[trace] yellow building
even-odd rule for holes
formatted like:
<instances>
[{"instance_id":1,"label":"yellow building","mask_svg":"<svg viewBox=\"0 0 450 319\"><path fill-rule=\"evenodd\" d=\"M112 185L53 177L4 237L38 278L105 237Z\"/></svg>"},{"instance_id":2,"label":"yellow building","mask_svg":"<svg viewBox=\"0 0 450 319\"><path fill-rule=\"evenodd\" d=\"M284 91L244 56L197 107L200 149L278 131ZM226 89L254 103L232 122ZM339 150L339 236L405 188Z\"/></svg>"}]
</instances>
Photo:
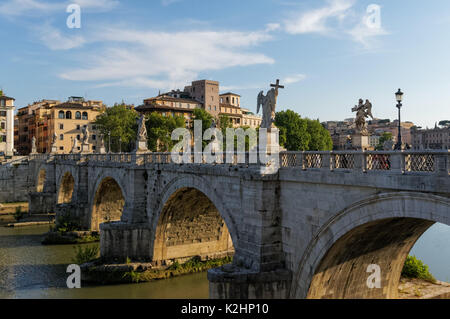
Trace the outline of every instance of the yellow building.
<instances>
[{"instance_id":1,"label":"yellow building","mask_svg":"<svg viewBox=\"0 0 450 319\"><path fill-rule=\"evenodd\" d=\"M61 154L67 154L73 152L81 152L81 146L83 135L82 129L87 126L89 131L89 152L95 153L99 151L101 144L101 138L94 122L99 114L104 110L103 101L86 101L80 97L70 97L67 102L61 103L59 101L47 100L36 102L34 104L19 110L18 117L19 129L18 127L19 140L23 140L23 153L28 154L31 150L31 141L34 135L36 139L37 153L49 153L52 149L53 136L56 134L56 153ZM73 148L75 138L78 142L75 151Z\"/></svg>"}]
</instances>

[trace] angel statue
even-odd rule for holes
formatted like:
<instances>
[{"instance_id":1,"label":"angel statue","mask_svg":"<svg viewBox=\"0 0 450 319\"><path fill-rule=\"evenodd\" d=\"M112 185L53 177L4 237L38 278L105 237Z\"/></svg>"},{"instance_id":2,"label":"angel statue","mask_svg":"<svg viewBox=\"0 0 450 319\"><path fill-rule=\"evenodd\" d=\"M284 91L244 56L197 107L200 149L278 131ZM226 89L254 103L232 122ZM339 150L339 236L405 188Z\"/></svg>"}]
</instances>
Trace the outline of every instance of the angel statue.
<instances>
[{"instance_id":1,"label":"angel statue","mask_svg":"<svg viewBox=\"0 0 450 319\"><path fill-rule=\"evenodd\" d=\"M368 134L366 126L366 118L367 118L371 117L373 120L372 109L372 105L368 99L366 99L365 104L363 100L364 99L359 99L359 103L353 108L352 107L352 112L357 112L355 121L356 127L359 132L364 135Z\"/></svg>"},{"instance_id":2,"label":"angel statue","mask_svg":"<svg viewBox=\"0 0 450 319\"><path fill-rule=\"evenodd\" d=\"M141 117L137 119L138 127L138 141L147 141L147 131L145 121L146 123L145 116L143 115L141 115Z\"/></svg>"},{"instance_id":3,"label":"angel statue","mask_svg":"<svg viewBox=\"0 0 450 319\"><path fill-rule=\"evenodd\" d=\"M257 102L257 112L258 114L262 105L262 122L260 127L269 129L275 127L273 123L275 119L275 112L278 94L278 88L284 88L284 86L279 85L279 80L277 80L276 84L271 84L272 89L268 91L265 97L262 90L258 95Z\"/></svg>"}]
</instances>

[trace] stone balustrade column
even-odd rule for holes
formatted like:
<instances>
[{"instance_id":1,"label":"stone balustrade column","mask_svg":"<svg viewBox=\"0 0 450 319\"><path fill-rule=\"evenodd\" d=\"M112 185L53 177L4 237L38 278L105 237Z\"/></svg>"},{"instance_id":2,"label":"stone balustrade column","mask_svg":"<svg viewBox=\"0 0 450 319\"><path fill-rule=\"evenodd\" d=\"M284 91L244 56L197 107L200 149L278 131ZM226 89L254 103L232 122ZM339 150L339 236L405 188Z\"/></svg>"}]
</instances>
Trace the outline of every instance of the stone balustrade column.
<instances>
[{"instance_id":1,"label":"stone balustrade column","mask_svg":"<svg viewBox=\"0 0 450 319\"><path fill-rule=\"evenodd\" d=\"M398 173L403 173L403 170L404 156L403 152L392 152L389 157L390 165L390 171Z\"/></svg>"},{"instance_id":2,"label":"stone balustrade column","mask_svg":"<svg viewBox=\"0 0 450 319\"><path fill-rule=\"evenodd\" d=\"M366 165L366 156L365 152L357 152L355 153L354 154L354 168L356 171L365 172L367 168Z\"/></svg>"},{"instance_id":3,"label":"stone balustrade column","mask_svg":"<svg viewBox=\"0 0 450 319\"><path fill-rule=\"evenodd\" d=\"M439 176L448 176L449 172L449 156L450 152L444 152L446 153L438 154L434 155L435 161L435 174Z\"/></svg>"},{"instance_id":4,"label":"stone balustrade column","mask_svg":"<svg viewBox=\"0 0 450 319\"><path fill-rule=\"evenodd\" d=\"M323 153L322 156L322 170L325 170L330 171L331 169L331 153Z\"/></svg>"}]
</instances>

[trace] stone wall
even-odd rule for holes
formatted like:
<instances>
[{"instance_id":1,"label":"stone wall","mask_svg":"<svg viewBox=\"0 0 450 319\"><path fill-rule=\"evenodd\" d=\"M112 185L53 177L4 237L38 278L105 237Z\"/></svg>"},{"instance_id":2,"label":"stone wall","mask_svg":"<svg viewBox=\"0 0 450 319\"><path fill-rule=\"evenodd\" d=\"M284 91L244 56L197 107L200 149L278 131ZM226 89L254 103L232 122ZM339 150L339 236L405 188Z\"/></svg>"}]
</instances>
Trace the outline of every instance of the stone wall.
<instances>
[{"instance_id":1,"label":"stone wall","mask_svg":"<svg viewBox=\"0 0 450 319\"><path fill-rule=\"evenodd\" d=\"M28 193L34 185L34 176L33 172L30 172L28 162L18 164L10 165L4 165L0 166L0 203L11 202L28 202Z\"/></svg>"}]
</instances>

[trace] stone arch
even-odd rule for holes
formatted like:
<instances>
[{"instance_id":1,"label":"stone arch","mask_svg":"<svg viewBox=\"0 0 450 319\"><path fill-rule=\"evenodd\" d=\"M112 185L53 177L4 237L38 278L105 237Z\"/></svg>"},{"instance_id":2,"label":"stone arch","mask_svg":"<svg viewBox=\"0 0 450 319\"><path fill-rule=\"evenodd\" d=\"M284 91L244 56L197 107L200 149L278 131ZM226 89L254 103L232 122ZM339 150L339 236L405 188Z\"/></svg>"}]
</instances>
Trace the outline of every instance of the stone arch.
<instances>
[{"instance_id":1,"label":"stone arch","mask_svg":"<svg viewBox=\"0 0 450 319\"><path fill-rule=\"evenodd\" d=\"M450 198L428 194L407 192L391 193L379 194L350 206L339 213L322 226L307 248L305 253L295 274L290 296L296 298L396 298L398 285L403 264L410 250L419 237L436 222L450 225ZM381 288L369 289L366 283L369 275L366 268L371 264L378 264L381 269Z\"/></svg>"},{"instance_id":2,"label":"stone arch","mask_svg":"<svg viewBox=\"0 0 450 319\"><path fill-rule=\"evenodd\" d=\"M36 192L42 193L44 190L45 183L46 179L46 170L44 169L40 169L37 177L36 188Z\"/></svg>"},{"instance_id":3,"label":"stone arch","mask_svg":"<svg viewBox=\"0 0 450 319\"><path fill-rule=\"evenodd\" d=\"M117 221L121 219L122 214L125 203L125 194L119 183L113 177L104 177L97 183L95 190L95 194L93 198L91 208L90 229L99 231L99 225L106 222Z\"/></svg>"},{"instance_id":4,"label":"stone arch","mask_svg":"<svg viewBox=\"0 0 450 319\"><path fill-rule=\"evenodd\" d=\"M152 252L152 259L156 262L168 260L185 260L195 256L200 256L204 258L217 258L233 254L237 247L238 235L232 218L222 200L210 185L202 178L194 176L178 178L167 185L160 198L156 213L151 220L152 234L152 243L150 247Z\"/></svg>"},{"instance_id":5,"label":"stone arch","mask_svg":"<svg viewBox=\"0 0 450 319\"><path fill-rule=\"evenodd\" d=\"M57 199L57 203L60 204L66 204L72 202L73 195L75 187L75 180L71 172L65 172L65 173L61 178L59 185Z\"/></svg>"}]
</instances>

